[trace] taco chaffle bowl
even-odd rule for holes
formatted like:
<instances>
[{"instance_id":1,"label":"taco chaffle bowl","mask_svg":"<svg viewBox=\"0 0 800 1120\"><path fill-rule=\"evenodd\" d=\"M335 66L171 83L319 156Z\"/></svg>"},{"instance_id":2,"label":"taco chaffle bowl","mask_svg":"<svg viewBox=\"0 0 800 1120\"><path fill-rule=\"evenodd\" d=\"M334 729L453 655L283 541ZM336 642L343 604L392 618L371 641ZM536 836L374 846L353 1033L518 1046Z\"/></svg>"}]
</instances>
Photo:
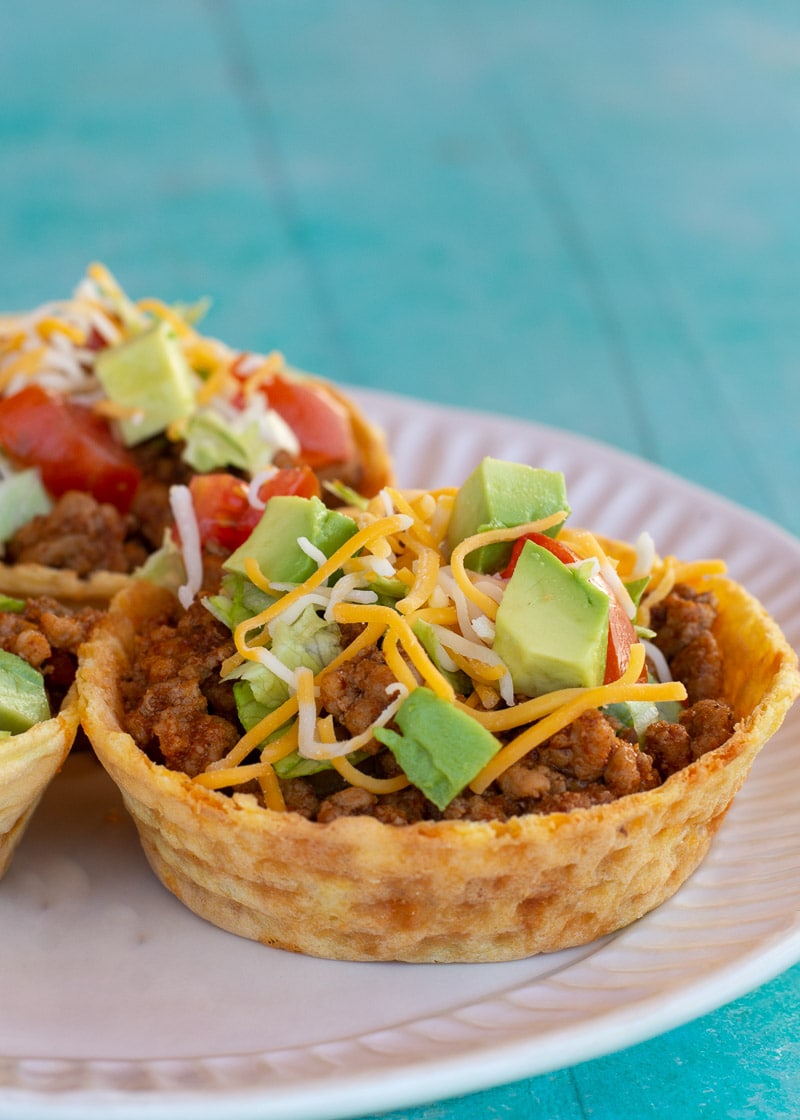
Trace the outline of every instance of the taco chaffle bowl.
<instances>
[{"instance_id":1,"label":"taco chaffle bowl","mask_svg":"<svg viewBox=\"0 0 800 1120\"><path fill-rule=\"evenodd\" d=\"M479 530L465 542L445 543L459 492L405 493L389 490L352 515L364 544L316 553L311 578L277 590L249 561L235 579L252 578L271 594L236 633L225 664L233 678L249 658L256 663L282 605L310 593L323 596L314 609L353 629L340 644L334 669L295 665L297 687L232 748L190 775L144 752L128 731L129 686L144 633L182 614L172 590L135 580L115 597L106 616L82 650L79 680L83 723L99 758L123 794L151 866L163 884L195 913L226 930L283 949L336 959L417 961L502 961L583 944L627 925L668 899L699 865L760 749L777 730L800 688L796 656L764 608L716 564L685 564L652 556L645 579L630 579L643 550L563 526L564 513L532 508L512 526ZM709 703L727 711L729 730L671 767L646 754L649 732L619 726L619 704L676 704L687 692L678 681L644 678L642 641L634 635L610 673L611 637L600 678L563 683L530 700L502 686L502 659L465 657L459 641L430 657L386 611L413 621L434 618L459 631L452 589L466 578L490 616L486 592L496 585L495 604L517 578L506 552L514 540L529 537L522 554L578 550L567 582L596 585L603 573L636 593L641 636L678 579L689 603L716 603L705 641L716 649L717 698ZM375 623L381 664L393 683L379 717L360 733L330 718L322 677L342 664ZM485 736L467 776L462 761L443 760L445 794L425 761L416 791L402 772L420 737L424 755L438 734L457 741L477 709L485 727L502 728L485 756ZM556 770L572 728L602 708L613 716L610 753L594 775ZM359 801L359 808L309 816L295 798L287 759L299 774L327 768L327 805ZM499 621L488 627L469 592L466 628L491 651ZM493 811L516 765L528 786L506 812ZM416 819L395 820L385 806L414 793L427 807ZM477 574L463 562L484 547L505 548L504 558ZM421 727L403 719L403 706L414 696L425 699ZM454 702L447 672L476 673ZM550 774L550 809L526 769ZM373 561L369 576L354 577L363 556L390 561L394 575ZM368 590L367 596L329 594L349 574L349 589ZM628 776L614 789L609 774L624 759ZM652 727L680 721L659 711ZM533 714L515 726L514 708ZM387 525L384 536L369 533L379 521ZM391 540L391 556L376 544ZM370 602L370 582L382 593ZM459 707L455 723L444 710Z\"/></svg>"},{"instance_id":2,"label":"taco chaffle bowl","mask_svg":"<svg viewBox=\"0 0 800 1120\"><path fill-rule=\"evenodd\" d=\"M268 485L274 492L316 492L333 501L325 483L337 480L372 495L391 479L391 466L383 437L345 392L321 378L292 369L277 351L265 355L235 349L197 329L206 304L171 305L154 298L132 300L104 266L94 263L68 299L53 300L30 311L0 316L0 590L12 595L53 595L64 601L107 602L160 545L172 516L168 487L200 475L229 480L203 492L205 504L245 504L244 484Z\"/></svg>"}]
</instances>

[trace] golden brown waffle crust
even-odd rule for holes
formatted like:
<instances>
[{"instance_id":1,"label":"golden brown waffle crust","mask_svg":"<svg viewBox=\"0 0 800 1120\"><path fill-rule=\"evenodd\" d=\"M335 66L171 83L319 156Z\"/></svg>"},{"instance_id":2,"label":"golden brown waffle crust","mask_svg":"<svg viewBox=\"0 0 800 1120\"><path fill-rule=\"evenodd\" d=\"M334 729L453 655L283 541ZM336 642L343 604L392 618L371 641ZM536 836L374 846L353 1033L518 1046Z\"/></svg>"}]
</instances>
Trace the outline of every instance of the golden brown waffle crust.
<instances>
[{"instance_id":1,"label":"golden brown waffle crust","mask_svg":"<svg viewBox=\"0 0 800 1120\"><path fill-rule=\"evenodd\" d=\"M5 872L46 787L64 763L73 743L79 724L77 689L73 687L57 715L20 734L0 740L0 879Z\"/></svg>"},{"instance_id":2,"label":"golden brown waffle crust","mask_svg":"<svg viewBox=\"0 0 800 1120\"><path fill-rule=\"evenodd\" d=\"M715 631L725 658L725 695L737 718L734 735L722 745L651 791L630 795L607 805L548 815L528 815L503 822L439 821L392 827L369 817L342 818L325 824L262 808L250 795L227 796L198 786L185 775L151 762L121 728L120 677L130 662L136 631L163 602L164 592L138 581L123 589L82 654L78 675L83 723L100 760L121 791L138 828L145 854L159 879L194 912L223 929L280 948L334 959L427 962L502 961L584 944L631 923L670 897L699 865L759 750L778 728L800 689L796 655L760 604L734 581L716 576L709 582L721 605Z\"/></svg>"}]
</instances>

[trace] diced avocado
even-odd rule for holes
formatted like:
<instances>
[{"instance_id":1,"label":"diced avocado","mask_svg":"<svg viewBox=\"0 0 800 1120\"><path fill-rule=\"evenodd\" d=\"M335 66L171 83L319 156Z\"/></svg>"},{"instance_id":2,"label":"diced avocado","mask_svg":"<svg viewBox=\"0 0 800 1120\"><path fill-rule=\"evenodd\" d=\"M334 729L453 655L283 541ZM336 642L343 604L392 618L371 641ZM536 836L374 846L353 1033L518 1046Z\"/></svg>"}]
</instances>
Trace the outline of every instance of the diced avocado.
<instances>
[{"instance_id":1,"label":"diced avocado","mask_svg":"<svg viewBox=\"0 0 800 1120\"><path fill-rule=\"evenodd\" d=\"M610 600L607 594L585 577L580 568L569 568L544 548L528 540L521 551L517 565L506 587L497 612L494 650L505 663L513 680L515 691L531 698L560 688L603 684L608 641Z\"/></svg>"},{"instance_id":2,"label":"diced avocado","mask_svg":"<svg viewBox=\"0 0 800 1120\"><path fill-rule=\"evenodd\" d=\"M161 322L124 343L99 352L95 364L95 371L110 400L123 408L137 410L134 418L124 418L118 422L125 445L132 446L166 429L171 423L189 417L195 406L193 373L181 349L177 335L169 323Z\"/></svg>"},{"instance_id":3,"label":"diced avocado","mask_svg":"<svg viewBox=\"0 0 800 1120\"><path fill-rule=\"evenodd\" d=\"M376 728L375 737L387 746L411 782L442 811L484 767L500 748L500 742L473 718L427 688L421 687L411 692L398 709L394 719L402 735L389 728Z\"/></svg>"},{"instance_id":4,"label":"diced avocado","mask_svg":"<svg viewBox=\"0 0 800 1120\"><path fill-rule=\"evenodd\" d=\"M317 497L275 496L268 501L263 515L250 536L223 564L226 569L246 574L244 562L247 557L254 557L264 575L271 583L302 583L317 570L316 561L305 553L297 542L300 537L305 538L328 558L358 530L354 519L327 508Z\"/></svg>"},{"instance_id":5,"label":"diced avocado","mask_svg":"<svg viewBox=\"0 0 800 1120\"><path fill-rule=\"evenodd\" d=\"M492 529L510 527L543 518L562 510L566 516L569 512L564 475L559 472L486 457L458 489L448 530L448 545L451 550L461 541L474 534ZM478 549L468 557L467 566L474 571L483 572L497 571L505 565L511 552L512 544L497 544ZM555 536L558 530L558 524L547 531L548 535Z\"/></svg>"},{"instance_id":6,"label":"diced avocado","mask_svg":"<svg viewBox=\"0 0 800 1120\"><path fill-rule=\"evenodd\" d=\"M50 708L44 685L43 675L21 658L4 650L0 650L0 729L15 734L23 732L38 723L50 718Z\"/></svg>"},{"instance_id":7,"label":"diced avocado","mask_svg":"<svg viewBox=\"0 0 800 1120\"><path fill-rule=\"evenodd\" d=\"M42 483L38 468L31 468L8 476L0 481L0 543L9 540L18 529L37 515L46 514L52 509L52 502Z\"/></svg>"}]
</instances>

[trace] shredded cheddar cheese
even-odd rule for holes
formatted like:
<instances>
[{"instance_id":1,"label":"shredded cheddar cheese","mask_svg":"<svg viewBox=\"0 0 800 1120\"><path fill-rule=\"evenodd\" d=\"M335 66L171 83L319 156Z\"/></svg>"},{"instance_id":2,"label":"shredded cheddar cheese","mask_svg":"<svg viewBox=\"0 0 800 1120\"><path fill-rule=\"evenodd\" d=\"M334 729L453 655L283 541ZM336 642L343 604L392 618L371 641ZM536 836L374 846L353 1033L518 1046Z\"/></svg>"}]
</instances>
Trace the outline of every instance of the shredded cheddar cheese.
<instances>
[{"instance_id":1,"label":"shredded cheddar cheese","mask_svg":"<svg viewBox=\"0 0 800 1120\"><path fill-rule=\"evenodd\" d=\"M466 538L453 549L450 560L455 579L466 598L472 601L492 620L497 616L497 602L475 586L470 579L465 566L466 557L477 549L488 545L513 541L529 533L536 532L543 532L564 520L566 513L562 511L539 520L511 528L492 530Z\"/></svg>"},{"instance_id":2,"label":"shredded cheddar cheese","mask_svg":"<svg viewBox=\"0 0 800 1120\"><path fill-rule=\"evenodd\" d=\"M497 739L497 752L467 786L474 794L484 793L506 770L590 709L627 701L684 701L686 688L678 681L641 681L648 645L637 640L631 647L626 669L617 680L591 686L566 688L530 698L515 695L510 671L492 647L498 607L507 581L501 575L471 572L466 561L475 550L562 525L564 512L517 526L478 533L458 543L448 556L445 544L455 491L407 492L388 488L361 509L350 511L358 530L329 557L302 539L297 544L315 561L315 571L302 584L273 584L251 556L245 560L245 572L254 585L274 599L265 609L233 628L236 651L223 665L223 676L235 675L246 663L260 663L288 688L288 698L246 732L234 748L195 780L216 790L258 781L268 808L280 809L282 760L295 753L310 763L332 768L344 781L379 796L404 789L410 782L405 774L385 779L364 771L356 753L374 742L375 734L394 719L407 696L424 687L474 720ZM673 558L657 559L650 543L611 552L592 532L561 527L557 535L585 562L592 561L629 615L636 613L623 581L638 567L652 565L641 574L650 577L636 621L645 628L651 610L681 580L697 582L724 569L718 560L681 564ZM383 706L367 727L350 736L324 709L325 675L342 670L372 645L378 645L391 679ZM271 649L277 621L291 625L309 605L325 624L346 627L351 639L318 672L302 664L296 669L281 663Z\"/></svg>"}]
</instances>

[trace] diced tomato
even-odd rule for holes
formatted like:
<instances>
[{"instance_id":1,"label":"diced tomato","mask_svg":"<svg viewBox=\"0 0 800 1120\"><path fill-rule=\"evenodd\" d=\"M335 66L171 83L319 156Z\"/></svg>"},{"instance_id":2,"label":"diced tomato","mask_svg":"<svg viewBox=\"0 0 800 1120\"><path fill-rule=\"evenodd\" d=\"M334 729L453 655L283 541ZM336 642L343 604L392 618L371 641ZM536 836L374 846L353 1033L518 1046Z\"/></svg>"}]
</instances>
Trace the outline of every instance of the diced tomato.
<instances>
[{"instance_id":1,"label":"diced tomato","mask_svg":"<svg viewBox=\"0 0 800 1120\"><path fill-rule=\"evenodd\" d=\"M0 446L18 465L39 467L44 485L55 498L70 490L78 490L92 494L98 501L111 503L123 513L128 512L140 479L140 473L128 451L114 435L108 423L89 408L50 394L38 385L31 385L0 401Z\"/></svg>"},{"instance_id":2,"label":"diced tomato","mask_svg":"<svg viewBox=\"0 0 800 1120\"><path fill-rule=\"evenodd\" d=\"M525 544L529 540L547 549L565 564L573 563L579 559L576 553L566 545L544 534L533 532L523 535L515 540L510 559L505 569L500 573L502 578L508 579L512 575L517 563L520 554Z\"/></svg>"},{"instance_id":3,"label":"diced tomato","mask_svg":"<svg viewBox=\"0 0 800 1120\"><path fill-rule=\"evenodd\" d=\"M631 646L638 641L633 624L608 581L600 572L590 580L608 595L610 604L609 611L609 632L604 683L609 683L618 679L628 666ZM530 533L518 538L515 542L509 562L501 574L502 578L509 579L515 568L520 554L525 544L529 540L547 549L566 565L580 560L578 556L570 547L563 543L540 533ZM646 669L643 669L641 679L646 680Z\"/></svg>"},{"instance_id":4,"label":"diced tomato","mask_svg":"<svg viewBox=\"0 0 800 1120\"><path fill-rule=\"evenodd\" d=\"M247 539L262 516L263 510L250 504L248 493L248 483L228 473L194 475L189 484L202 546L211 541L218 543L228 552L232 552ZM320 496L319 483L309 467L280 469L259 488L259 498L262 503L277 495Z\"/></svg>"},{"instance_id":5,"label":"diced tomato","mask_svg":"<svg viewBox=\"0 0 800 1120\"><path fill-rule=\"evenodd\" d=\"M107 341L94 326L90 330L84 345L85 348L94 351L99 351L106 348L109 345Z\"/></svg>"},{"instance_id":6,"label":"diced tomato","mask_svg":"<svg viewBox=\"0 0 800 1120\"><path fill-rule=\"evenodd\" d=\"M295 434L300 444L300 459L314 469L332 464L351 461L355 454L355 447L350 419L344 406L317 387L275 375L263 388L269 404L284 420Z\"/></svg>"},{"instance_id":7,"label":"diced tomato","mask_svg":"<svg viewBox=\"0 0 800 1120\"><path fill-rule=\"evenodd\" d=\"M631 648L638 640L633 624L619 600L602 577L598 577L596 582L608 591L610 600L609 623L609 636L604 683L609 683L618 679L628 666ZM647 671L644 667L640 679L647 681Z\"/></svg>"},{"instance_id":8,"label":"diced tomato","mask_svg":"<svg viewBox=\"0 0 800 1120\"><path fill-rule=\"evenodd\" d=\"M287 495L294 495L307 498L322 496L319 480L310 467L304 466L286 468L279 470L259 486L258 496L260 501L266 503L272 496Z\"/></svg>"}]
</instances>

